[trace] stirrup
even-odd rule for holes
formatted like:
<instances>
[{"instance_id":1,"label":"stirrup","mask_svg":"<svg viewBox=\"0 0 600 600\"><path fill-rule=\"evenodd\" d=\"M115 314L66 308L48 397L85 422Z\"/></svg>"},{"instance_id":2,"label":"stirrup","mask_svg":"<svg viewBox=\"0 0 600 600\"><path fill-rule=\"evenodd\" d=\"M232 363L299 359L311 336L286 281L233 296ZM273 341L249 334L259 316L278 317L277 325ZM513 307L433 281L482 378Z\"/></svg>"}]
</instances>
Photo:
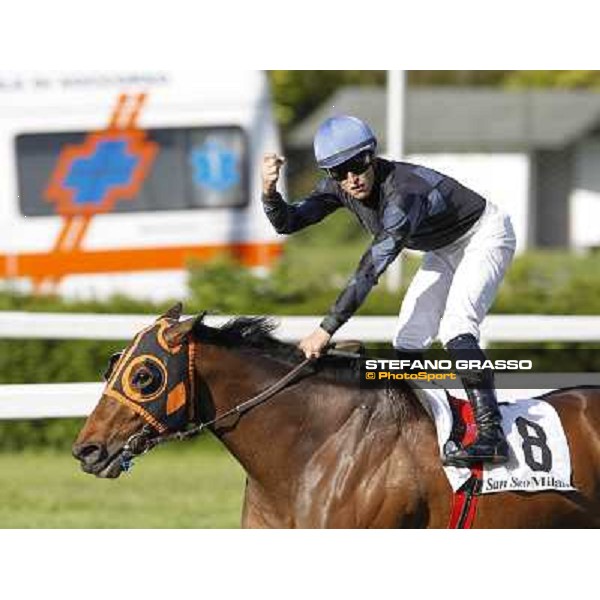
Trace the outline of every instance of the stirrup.
<instances>
[{"instance_id":1,"label":"stirrup","mask_svg":"<svg viewBox=\"0 0 600 600\"><path fill-rule=\"evenodd\" d=\"M482 463L487 464L496 465L505 464L509 459L509 449L506 440L500 440L495 444L492 452L478 452L478 440L473 443L465 447L460 447L451 441L446 443L444 447L444 453L443 462L444 466L467 467L471 467Z\"/></svg>"}]
</instances>

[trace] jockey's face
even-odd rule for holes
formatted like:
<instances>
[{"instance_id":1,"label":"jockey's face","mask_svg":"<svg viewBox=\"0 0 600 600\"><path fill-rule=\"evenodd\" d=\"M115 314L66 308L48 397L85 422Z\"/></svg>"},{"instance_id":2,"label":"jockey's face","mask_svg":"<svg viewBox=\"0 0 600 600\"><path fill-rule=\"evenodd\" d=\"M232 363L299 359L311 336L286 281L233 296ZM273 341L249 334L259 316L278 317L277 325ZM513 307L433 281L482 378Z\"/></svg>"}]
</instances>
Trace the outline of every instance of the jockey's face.
<instances>
[{"instance_id":1,"label":"jockey's face","mask_svg":"<svg viewBox=\"0 0 600 600\"><path fill-rule=\"evenodd\" d=\"M373 163L374 159L371 153L364 153L329 171L331 177L338 181L343 191L355 199L359 200L363 200L369 197L373 188L375 177Z\"/></svg>"}]
</instances>

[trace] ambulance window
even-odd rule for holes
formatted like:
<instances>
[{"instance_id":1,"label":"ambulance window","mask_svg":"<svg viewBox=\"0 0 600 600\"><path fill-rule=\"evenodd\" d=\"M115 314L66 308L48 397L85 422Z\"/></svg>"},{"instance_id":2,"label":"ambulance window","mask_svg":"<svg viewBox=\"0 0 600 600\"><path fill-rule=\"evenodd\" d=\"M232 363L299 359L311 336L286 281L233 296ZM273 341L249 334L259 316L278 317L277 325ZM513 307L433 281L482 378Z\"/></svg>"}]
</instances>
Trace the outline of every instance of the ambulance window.
<instances>
[{"instance_id":1,"label":"ambulance window","mask_svg":"<svg viewBox=\"0 0 600 600\"><path fill-rule=\"evenodd\" d=\"M245 188L243 160L244 154L244 140L241 130L233 128L229 129L199 130L190 130L188 159L191 167L188 171L191 175L193 192L192 201L194 207L209 206L216 207L224 205L229 206L240 206L244 204L244 193Z\"/></svg>"},{"instance_id":2,"label":"ambulance window","mask_svg":"<svg viewBox=\"0 0 600 600\"><path fill-rule=\"evenodd\" d=\"M82 143L85 137L83 134L73 134L43 135L23 135L18 137L16 142L18 181L19 190L18 194L21 213L26 216L43 216L55 214L54 206L44 197L44 191L57 162L62 147L71 144L77 145Z\"/></svg>"},{"instance_id":3,"label":"ambulance window","mask_svg":"<svg viewBox=\"0 0 600 600\"><path fill-rule=\"evenodd\" d=\"M111 205L111 212L123 213L216 208L243 207L248 203L247 144L243 130L237 127L147 129L144 143L155 143L158 151L144 177L139 181L135 170L143 159L140 144L133 151L129 141L101 137L93 142L83 133L23 134L16 138L16 148L20 211L24 216L48 216L57 212L56 188L48 188L53 176L58 172L60 202L65 202L67 206L89 205L100 206L109 201L112 189L130 186L132 190L131 199L120 199Z\"/></svg>"}]
</instances>

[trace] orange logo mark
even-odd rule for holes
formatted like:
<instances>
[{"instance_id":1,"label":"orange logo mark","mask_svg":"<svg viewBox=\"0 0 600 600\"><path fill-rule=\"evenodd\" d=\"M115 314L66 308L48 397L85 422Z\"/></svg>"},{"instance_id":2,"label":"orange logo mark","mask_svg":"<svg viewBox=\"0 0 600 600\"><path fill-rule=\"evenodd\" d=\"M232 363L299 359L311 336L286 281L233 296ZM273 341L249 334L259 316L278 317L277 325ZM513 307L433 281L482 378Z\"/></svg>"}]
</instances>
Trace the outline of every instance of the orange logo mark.
<instances>
[{"instance_id":1,"label":"orange logo mark","mask_svg":"<svg viewBox=\"0 0 600 600\"><path fill-rule=\"evenodd\" d=\"M93 215L112 211L118 200L131 200L135 198L148 175L152 164L158 152L158 145L146 139L146 133L137 128L136 122L146 98L145 93L130 97L124 94L119 99L106 130L89 134L81 145L67 145L62 152L45 192L46 199L56 204L56 210L63 218L63 225L51 253L55 259L68 259L65 255L75 253L79 251ZM34 278L35 291L40 291L46 280L51 290L60 280L60 276Z\"/></svg>"}]
</instances>

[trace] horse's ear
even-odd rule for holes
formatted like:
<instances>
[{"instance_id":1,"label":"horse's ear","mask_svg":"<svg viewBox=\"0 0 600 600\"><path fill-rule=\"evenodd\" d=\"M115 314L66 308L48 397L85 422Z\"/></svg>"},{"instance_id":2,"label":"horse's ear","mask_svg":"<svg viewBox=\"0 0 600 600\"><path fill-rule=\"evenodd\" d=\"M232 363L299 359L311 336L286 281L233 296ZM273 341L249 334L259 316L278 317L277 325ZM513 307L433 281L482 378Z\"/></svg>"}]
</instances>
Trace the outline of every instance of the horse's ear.
<instances>
[{"instance_id":1,"label":"horse's ear","mask_svg":"<svg viewBox=\"0 0 600 600\"><path fill-rule=\"evenodd\" d=\"M164 335L169 346L177 346L190 334L196 324L197 323L201 323L206 313L203 313L197 317L187 319L184 321L176 324L167 329Z\"/></svg>"},{"instance_id":2,"label":"horse's ear","mask_svg":"<svg viewBox=\"0 0 600 600\"><path fill-rule=\"evenodd\" d=\"M165 318L174 320L178 321L182 315L183 307L182 303L178 301L178 303L171 307L166 313L162 315L159 319L165 319Z\"/></svg>"}]
</instances>

